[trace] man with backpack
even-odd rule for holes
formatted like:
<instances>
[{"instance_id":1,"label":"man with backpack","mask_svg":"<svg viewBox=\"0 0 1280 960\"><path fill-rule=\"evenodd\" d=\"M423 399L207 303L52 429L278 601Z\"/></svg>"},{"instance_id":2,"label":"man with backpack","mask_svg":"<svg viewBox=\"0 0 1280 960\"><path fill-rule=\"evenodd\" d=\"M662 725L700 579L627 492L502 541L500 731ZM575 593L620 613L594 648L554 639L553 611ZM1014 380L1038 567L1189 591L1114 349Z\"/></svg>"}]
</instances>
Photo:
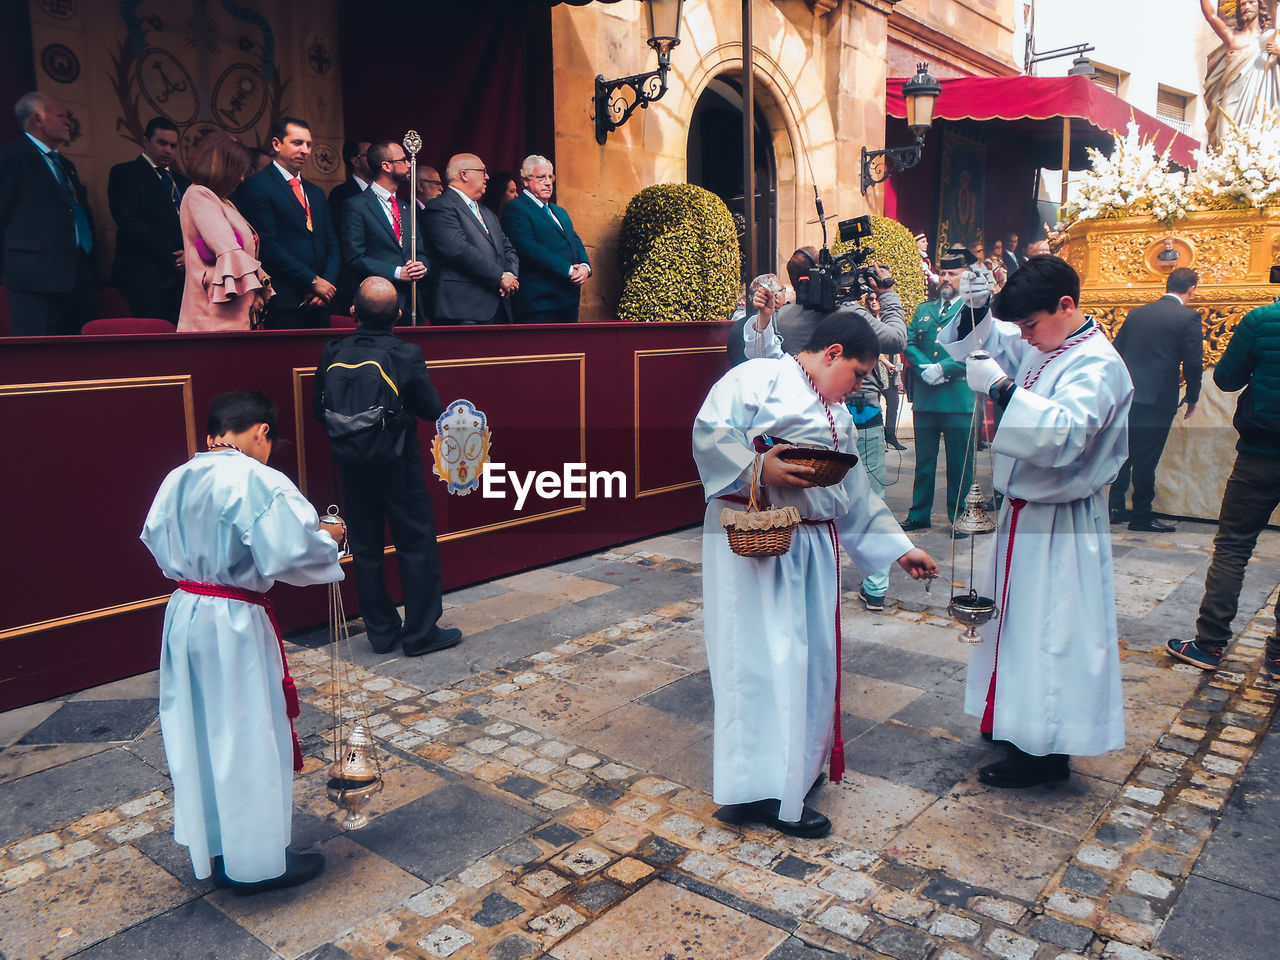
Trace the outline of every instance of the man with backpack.
<instances>
[{"instance_id":1,"label":"man with backpack","mask_svg":"<svg viewBox=\"0 0 1280 960\"><path fill-rule=\"evenodd\" d=\"M316 372L314 411L330 436L334 460L340 469L348 534L361 613L373 651L387 654L400 643L406 656L417 656L455 646L463 639L460 630L437 625L442 612L442 581L433 515L417 433L417 418L434 420L443 412L439 397L428 376L421 348L396 338L392 329L400 314L395 286L385 278L369 277L358 287L351 310L359 325L353 335L328 342ZM384 576L384 528L389 523L398 555L405 614L403 622L390 598Z\"/></svg>"}]
</instances>

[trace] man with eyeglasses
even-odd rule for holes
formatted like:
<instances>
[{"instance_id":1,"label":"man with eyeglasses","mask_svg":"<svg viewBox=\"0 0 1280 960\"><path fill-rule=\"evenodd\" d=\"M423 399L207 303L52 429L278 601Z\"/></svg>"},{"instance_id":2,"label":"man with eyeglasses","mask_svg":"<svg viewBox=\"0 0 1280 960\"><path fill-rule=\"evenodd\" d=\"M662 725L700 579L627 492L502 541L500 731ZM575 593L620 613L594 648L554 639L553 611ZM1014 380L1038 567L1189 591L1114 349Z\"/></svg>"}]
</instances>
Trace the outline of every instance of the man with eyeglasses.
<instances>
[{"instance_id":1,"label":"man with eyeglasses","mask_svg":"<svg viewBox=\"0 0 1280 960\"><path fill-rule=\"evenodd\" d=\"M449 188L425 205L423 212L423 231L433 266L429 314L434 325L512 323L511 300L519 286L519 260L496 215L480 203L488 178L484 163L474 154L460 154L450 158L444 174Z\"/></svg>"},{"instance_id":2,"label":"man with eyeglasses","mask_svg":"<svg viewBox=\"0 0 1280 960\"><path fill-rule=\"evenodd\" d=\"M442 194L444 189L444 185L439 173L434 167L419 165L417 169L417 194L416 201L420 212L425 207L426 203Z\"/></svg>"},{"instance_id":3,"label":"man with eyeglasses","mask_svg":"<svg viewBox=\"0 0 1280 960\"><path fill-rule=\"evenodd\" d=\"M500 220L524 267L523 281L515 302L516 320L523 323L572 323L578 320L581 288L592 272L585 248L564 208L550 202L556 179L551 162L538 154L524 159L520 173L524 186L524 191L504 207Z\"/></svg>"},{"instance_id":4,"label":"man with eyeglasses","mask_svg":"<svg viewBox=\"0 0 1280 960\"><path fill-rule=\"evenodd\" d=\"M397 190L409 180L409 158L401 143L385 140L371 144L367 156L372 179L368 189L347 201L343 209L341 244L343 266L358 284L370 276L382 277L394 283L404 323L409 321L408 293L412 283L427 276L426 254L419 223L417 259L410 259L410 213L408 203L397 198Z\"/></svg>"},{"instance_id":5,"label":"man with eyeglasses","mask_svg":"<svg viewBox=\"0 0 1280 960\"><path fill-rule=\"evenodd\" d=\"M332 219L337 233L341 238L343 210L347 201L365 192L373 178L367 159L368 152L373 142L366 138L348 138L343 145L343 160L348 178L329 193L328 200Z\"/></svg>"}]
</instances>

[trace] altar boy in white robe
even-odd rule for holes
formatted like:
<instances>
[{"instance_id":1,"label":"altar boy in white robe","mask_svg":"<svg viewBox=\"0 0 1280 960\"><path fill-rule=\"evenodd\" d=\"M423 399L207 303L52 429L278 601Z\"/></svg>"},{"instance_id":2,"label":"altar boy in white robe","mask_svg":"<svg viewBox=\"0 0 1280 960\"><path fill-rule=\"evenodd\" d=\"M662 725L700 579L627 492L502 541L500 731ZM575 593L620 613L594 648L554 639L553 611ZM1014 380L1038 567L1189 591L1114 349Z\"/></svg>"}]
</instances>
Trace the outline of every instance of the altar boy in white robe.
<instances>
[{"instance_id":1,"label":"altar boy in white robe","mask_svg":"<svg viewBox=\"0 0 1280 960\"><path fill-rule=\"evenodd\" d=\"M703 529L703 578L706 640L714 700L714 800L724 806L716 815L728 823L760 823L799 837L819 837L831 830L829 820L803 803L837 740L838 539L862 570L881 570L895 560L915 579L937 575L937 566L925 552L914 548L880 498L872 493L865 471L856 465L837 486L817 487L811 483L812 468L780 460L781 445L760 456L760 472L774 506L794 506L805 522L795 530L789 553L773 558L744 558L731 553L720 518L724 507L740 509L752 483L756 439L766 435L847 452L856 451L856 428L842 400L878 362L879 341L864 318L846 311L821 320L800 355L751 359L733 368L713 386L696 418L693 439L694 454L708 503ZM837 747L831 778L838 779L843 760Z\"/></svg>"},{"instance_id":2,"label":"altar boy in white robe","mask_svg":"<svg viewBox=\"0 0 1280 960\"><path fill-rule=\"evenodd\" d=\"M1073 268L1058 256L1034 256L1015 272L987 310L988 280L967 272L961 281L960 294L969 306L938 337L955 359L966 359L969 387L1004 407L993 442L995 488L1005 495L990 561L976 589L997 603L999 614L980 631L984 641L972 651L967 678L965 711L981 718L982 736L1009 744L1008 758L982 768L979 779L994 787L1022 788L1069 778L1068 755L1097 755L1124 746L1124 726L1108 508L1105 491L1127 457L1127 422L1133 387L1125 365L1095 321L1079 310L1080 280ZM969 355L980 348L989 355L986 359Z\"/></svg>"},{"instance_id":3,"label":"altar boy in white robe","mask_svg":"<svg viewBox=\"0 0 1280 960\"><path fill-rule=\"evenodd\" d=\"M300 884L322 872L323 855L290 853L293 775L302 759L290 723L297 710L283 650L265 594L277 579L298 586L342 580L336 542L320 529L317 513L285 475L266 465L276 432L275 406L262 392L241 391L215 397L209 408L207 449L166 476L150 509L141 538L166 576L180 584L167 605L159 676L161 732L174 787L174 835L177 843L188 846L196 878L209 878L241 895Z\"/></svg>"}]
</instances>

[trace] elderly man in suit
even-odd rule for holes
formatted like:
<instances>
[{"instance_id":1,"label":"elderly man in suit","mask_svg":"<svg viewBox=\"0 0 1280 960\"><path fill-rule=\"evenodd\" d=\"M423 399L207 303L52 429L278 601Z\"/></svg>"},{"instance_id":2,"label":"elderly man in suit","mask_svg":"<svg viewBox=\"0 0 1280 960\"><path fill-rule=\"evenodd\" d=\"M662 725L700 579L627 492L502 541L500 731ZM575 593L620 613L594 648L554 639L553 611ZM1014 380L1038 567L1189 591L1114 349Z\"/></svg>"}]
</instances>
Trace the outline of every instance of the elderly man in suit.
<instances>
[{"instance_id":1,"label":"elderly man in suit","mask_svg":"<svg viewBox=\"0 0 1280 960\"><path fill-rule=\"evenodd\" d=\"M577 323L581 288L592 273L585 247L574 229L568 213L561 207L551 202L555 181L553 166L544 156L532 155L524 160L520 172L524 190L503 208L500 221L523 266L522 282L514 303L517 322L526 323Z\"/></svg>"},{"instance_id":2,"label":"elderly man in suit","mask_svg":"<svg viewBox=\"0 0 1280 960\"><path fill-rule=\"evenodd\" d=\"M472 153L453 156L447 165L445 176L448 186L439 197L427 203L423 211L423 229L435 275L430 285L433 303L429 311L434 324L487 324L512 322L511 299L518 289L519 260L496 215L479 203L489 178L483 162Z\"/></svg>"},{"instance_id":3,"label":"elderly man in suit","mask_svg":"<svg viewBox=\"0 0 1280 960\"><path fill-rule=\"evenodd\" d=\"M359 283L371 276L383 277L395 285L399 308L405 321L409 319L409 291L412 284L428 275L420 226L417 245L418 260L409 258L411 244L409 204L396 197L396 190L409 180L409 159L401 143L387 140L373 143L367 152L372 178L368 189L347 201L343 213L343 230L341 239L343 266Z\"/></svg>"},{"instance_id":4,"label":"elderly man in suit","mask_svg":"<svg viewBox=\"0 0 1280 960\"><path fill-rule=\"evenodd\" d=\"M157 117L148 122L141 145L143 150L136 159L111 167L108 190L110 211L118 227L111 282L122 292L134 316L161 318L177 324L184 286L184 255L179 213L181 198L192 181L171 167L179 143L177 126L167 118Z\"/></svg>"},{"instance_id":5,"label":"elderly man in suit","mask_svg":"<svg viewBox=\"0 0 1280 960\"><path fill-rule=\"evenodd\" d=\"M1134 398L1128 418L1129 454L1109 491L1110 519L1114 524L1128 519L1130 531L1171 532L1177 527L1152 517L1156 470L1179 405L1186 404L1185 420L1195 412L1201 388L1203 369L1203 331L1200 313L1186 305L1195 295L1199 275L1190 268L1176 268L1167 277L1165 295L1159 300L1132 310L1114 339L1114 346L1126 364L1134 385ZM1125 501L1132 476L1132 512L1125 509ZM1178 400L1179 380L1185 380L1187 390L1180 404Z\"/></svg>"},{"instance_id":6,"label":"elderly man in suit","mask_svg":"<svg viewBox=\"0 0 1280 960\"><path fill-rule=\"evenodd\" d=\"M65 105L52 95L33 92L23 95L15 105L15 114L24 135L0 149L0 278L9 291L12 335L75 334L96 315L98 276L93 256L94 228L86 191L71 160L57 150L71 138L71 117Z\"/></svg>"},{"instance_id":7,"label":"elderly man in suit","mask_svg":"<svg viewBox=\"0 0 1280 960\"><path fill-rule=\"evenodd\" d=\"M338 240L333 228L326 196L318 185L302 180L300 173L310 154L312 141L308 123L293 117L281 117L271 127L271 144L276 156L272 164L243 182L231 199L259 236L260 262L271 278L274 295L268 303L264 325L270 329L329 327L340 261Z\"/></svg>"}]
</instances>

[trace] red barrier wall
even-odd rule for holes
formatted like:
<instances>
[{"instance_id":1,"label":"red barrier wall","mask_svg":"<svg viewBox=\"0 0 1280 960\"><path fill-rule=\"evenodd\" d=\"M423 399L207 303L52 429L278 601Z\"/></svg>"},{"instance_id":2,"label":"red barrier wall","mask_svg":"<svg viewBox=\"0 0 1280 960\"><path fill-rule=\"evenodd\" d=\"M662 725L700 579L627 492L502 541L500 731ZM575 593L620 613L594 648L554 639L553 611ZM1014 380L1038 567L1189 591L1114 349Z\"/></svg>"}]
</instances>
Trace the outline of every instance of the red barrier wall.
<instances>
[{"instance_id":1,"label":"red barrier wall","mask_svg":"<svg viewBox=\"0 0 1280 960\"><path fill-rule=\"evenodd\" d=\"M148 505L164 475L205 445L204 414L213 395L250 386L265 390L279 406L280 434L272 463L295 480L321 512L334 500L334 474L323 429L311 416L313 370L331 330L228 334L6 339L0 343L0 423L4 424L5 469L0 474L6 546L0 614L0 711L152 669L157 665L164 603L171 589L138 539ZM431 473L432 423L419 425L439 533L445 585L449 589L697 522L703 502L690 449L690 425L707 390L725 369L726 324L612 324L417 329L402 334L422 347L443 402L468 399L487 415L492 437L491 459L517 471L560 470L564 462L584 462L589 470L623 471L627 478L626 496L614 499L540 499L533 492L520 512L513 500L451 495ZM283 630L325 622L325 591L281 585L272 591ZM352 615L358 606L349 578L343 598Z\"/></svg>"}]
</instances>

